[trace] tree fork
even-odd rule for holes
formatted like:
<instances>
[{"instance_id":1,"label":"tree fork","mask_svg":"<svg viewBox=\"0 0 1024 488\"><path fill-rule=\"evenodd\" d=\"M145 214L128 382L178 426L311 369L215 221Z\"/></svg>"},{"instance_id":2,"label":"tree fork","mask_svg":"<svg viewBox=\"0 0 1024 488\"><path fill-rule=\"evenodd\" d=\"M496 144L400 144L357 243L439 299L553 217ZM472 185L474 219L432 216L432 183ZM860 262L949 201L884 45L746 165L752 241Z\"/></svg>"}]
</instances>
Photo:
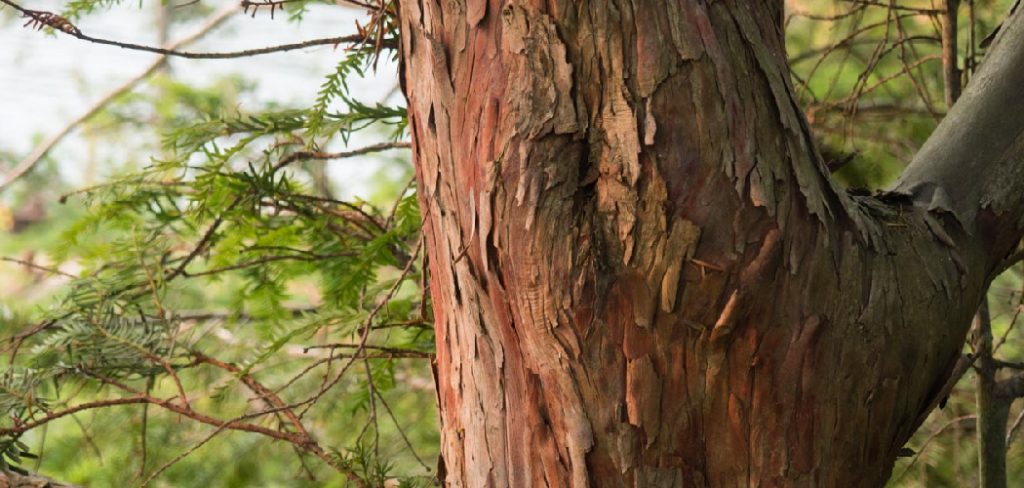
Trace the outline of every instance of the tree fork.
<instances>
[{"instance_id":1,"label":"tree fork","mask_svg":"<svg viewBox=\"0 0 1024 488\"><path fill-rule=\"evenodd\" d=\"M832 184L790 86L779 16L782 2L618 0L401 1L403 87L407 96L437 326L437 375L445 484L453 486L882 486L899 451L931 409L958 357L969 323L995 268L1020 237L1023 176L1018 139L1024 118L997 72L1011 71L1009 84L1024 76L1022 23L1016 14L990 57L936 134L968 146L954 149L932 139L893 192L877 197L852 197ZM984 160L968 161L972 182L946 166L982 141L990 146L972 148ZM962 133L995 130L977 142ZM949 120L990 125L957 129ZM971 114L994 106L1003 115Z\"/></svg>"}]
</instances>

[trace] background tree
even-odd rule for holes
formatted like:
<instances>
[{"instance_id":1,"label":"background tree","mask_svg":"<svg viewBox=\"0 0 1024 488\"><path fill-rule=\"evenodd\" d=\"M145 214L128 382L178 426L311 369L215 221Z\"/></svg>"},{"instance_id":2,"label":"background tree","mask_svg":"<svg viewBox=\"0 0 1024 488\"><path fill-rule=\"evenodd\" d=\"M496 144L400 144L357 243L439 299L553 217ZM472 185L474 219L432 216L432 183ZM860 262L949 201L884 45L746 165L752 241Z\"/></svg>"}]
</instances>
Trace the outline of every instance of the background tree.
<instances>
[{"instance_id":1,"label":"background tree","mask_svg":"<svg viewBox=\"0 0 1024 488\"><path fill-rule=\"evenodd\" d=\"M436 363L442 422L443 479L473 486L492 483L717 484L751 480L878 485L930 408L951 394L943 379L978 366L983 430L1004 434L1017 382L997 376L1017 363L1012 331L1020 298L1018 276L1007 276L993 288L994 321L979 320L971 358L956 362L968 321L991 275L1016 261L996 262L1015 245L1020 221L984 217L980 234L970 199L941 184L912 187L912 197L867 194L892 182L974 72L983 42L1008 4L964 4L965 22L926 2L767 6L722 2L552 4L540 10L530 4L371 4L355 35L232 52L181 52L95 37L74 25L78 15L110 2L74 2L61 17L7 2L33 24L83 39L189 58L228 58L321 44L351 43L312 108L232 111L221 87L199 91L176 83L160 100L170 132L164 155L141 171L60 199L86 198L92 209L59 240L75 244L51 262L14 258L35 275L67 273L68 263L85 265L53 306L4 319L12 335L4 384L8 462L20 463L22 450L42 451L49 460L37 428L71 422L108 406L119 409L93 419L123 420L127 406L143 432L132 455L140 471L115 473L120 484L186 479L207 463L187 456L231 430L280 442L255 444L262 454L292 447L291 462L308 480L375 485L407 472L406 483L429 483L435 474L412 454L432 447L430 422L409 417L433 398L412 386L422 382L434 340L423 255L428 254L438 334ZM347 82L398 49L402 52L427 233L421 240L414 194L402 180L380 198L353 202L333 198L319 163L373 151L405 147L405 108L359 100ZM974 419L970 380L908 445L919 452L901 463L898 482L933 485L975 478L968 433ZM146 102L114 96L81 119L139 123ZM1012 93L992 89L1015 79L999 72L963 103L1012 107ZM1006 164L1004 173L974 171L964 190L994 180L989 196L1012 207L1021 203L998 190L1020 170ZM1013 117L1007 117L965 146L995 151L1013 138ZM300 17L313 2L242 2L249 14ZM46 147L12 165L5 186L28 188ZM390 141L347 149L332 146L381 123L394 130ZM98 449L125 434L101 426L76 438ZM985 450L986 482L999 475L1004 444ZM958 146L934 148L918 161L956 161ZM146 447L155 430L182 449L173 453ZM198 436L178 436L176 419L193 421ZM73 446L65 426L56 445ZM964 168L947 171L961 183Z\"/></svg>"}]
</instances>

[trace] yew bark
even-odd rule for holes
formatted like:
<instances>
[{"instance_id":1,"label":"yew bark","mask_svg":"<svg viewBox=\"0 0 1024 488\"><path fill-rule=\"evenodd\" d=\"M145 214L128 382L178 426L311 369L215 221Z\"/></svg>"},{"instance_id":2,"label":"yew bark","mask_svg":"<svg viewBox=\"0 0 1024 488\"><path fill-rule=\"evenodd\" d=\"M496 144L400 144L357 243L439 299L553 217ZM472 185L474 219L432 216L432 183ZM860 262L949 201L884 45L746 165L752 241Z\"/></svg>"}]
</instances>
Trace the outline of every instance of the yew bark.
<instances>
[{"instance_id":1,"label":"yew bark","mask_svg":"<svg viewBox=\"0 0 1024 488\"><path fill-rule=\"evenodd\" d=\"M400 7L403 73L430 264L430 285L437 326L437 382L442 431L442 478L448 486L609 486L882 486L899 451L935 404L993 271L1022 235L1024 111L1009 88L1024 86L1024 25L1016 14L971 86L893 192L871 197L849 195L831 182L790 85L780 24L782 1L700 0L402 0Z\"/></svg>"}]
</instances>

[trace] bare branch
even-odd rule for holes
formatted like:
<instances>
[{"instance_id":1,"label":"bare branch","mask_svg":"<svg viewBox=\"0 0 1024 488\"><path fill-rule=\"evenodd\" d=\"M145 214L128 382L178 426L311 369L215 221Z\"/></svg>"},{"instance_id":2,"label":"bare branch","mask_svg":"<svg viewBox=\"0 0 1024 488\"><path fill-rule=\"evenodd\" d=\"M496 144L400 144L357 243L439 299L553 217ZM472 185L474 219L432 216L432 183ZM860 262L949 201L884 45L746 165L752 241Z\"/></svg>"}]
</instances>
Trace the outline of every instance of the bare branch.
<instances>
[{"instance_id":1,"label":"bare branch","mask_svg":"<svg viewBox=\"0 0 1024 488\"><path fill-rule=\"evenodd\" d=\"M327 38L314 39L301 42L245 50L225 52L188 52L165 48L118 41L90 36L82 32L68 20L58 15L48 12L27 9L9 0L0 0L0 3L10 6L21 13L25 17L30 19L26 26L49 27L81 40L103 45L108 45L121 48L189 59L228 59L248 57L273 53L290 51L325 45L356 44L362 43L368 40L366 36L358 34ZM234 9L238 8L237 4Z\"/></svg>"},{"instance_id":2,"label":"bare branch","mask_svg":"<svg viewBox=\"0 0 1024 488\"><path fill-rule=\"evenodd\" d=\"M0 191L27 173L76 127L94 116L115 99L157 71L167 59L167 55L162 55L150 63L144 71L108 92L79 116L69 122L59 131L53 134L37 147L0 180ZM210 16L201 26L191 33L166 45L166 49L173 50L192 43L220 25L232 15L241 9L236 5L229 5Z\"/></svg>"},{"instance_id":3,"label":"bare branch","mask_svg":"<svg viewBox=\"0 0 1024 488\"><path fill-rule=\"evenodd\" d=\"M77 279L78 277L72 274L60 270L60 269L43 266L30 261L27 261L15 258L0 256L0 261L5 261L21 265L25 267L72 279Z\"/></svg>"},{"instance_id":4,"label":"bare branch","mask_svg":"<svg viewBox=\"0 0 1024 488\"><path fill-rule=\"evenodd\" d=\"M918 460L925 449L933 440L950 427L962 422L973 421L977 420L977 415L966 415L952 419L930 435L921 446L913 457L910 463L903 469L899 475L892 478L893 482L901 480L905 476Z\"/></svg>"},{"instance_id":5,"label":"bare branch","mask_svg":"<svg viewBox=\"0 0 1024 488\"><path fill-rule=\"evenodd\" d=\"M357 253L349 252L335 253L311 256L303 255L273 255L222 267L193 272L183 271L181 275L186 278L190 278L213 275L225 272L239 270L279 261L317 261L327 259L332 259L355 256Z\"/></svg>"},{"instance_id":6,"label":"bare branch","mask_svg":"<svg viewBox=\"0 0 1024 488\"><path fill-rule=\"evenodd\" d=\"M324 345L318 345L308 346L304 348L304 352L319 349L360 349L380 352L397 357L418 358L426 358L428 359L433 357L432 353L411 349L377 346L362 344L326 344Z\"/></svg>"},{"instance_id":7,"label":"bare branch","mask_svg":"<svg viewBox=\"0 0 1024 488\"><path fill-rule=\"evenodd\" d=\"M209 364L236 375L247 387L265 401L268 406L280 409L297 433L310 437L309 433L294 413L278 395L258 381L249 374L245 373L239 368L233 365L213 358L204 354L197 352L192 353L198 362L202 363Z\"/></svg>"},{"instance_id":8,"label":"bare branch","mask_svg":"<svg viewBox=\"0 0 1024 488\"><path fill-rule=\"evenodd\" d=\"M321 160L340 159L378 152L396 149L406 149L411 147L411 143L403 141L403 142L380 143L365 147L347 151L331 153L316 151L303 151L292 153L278 161L274 168L276 170L297 161L310 160Z\"/></svg>"},{"instance_id":9,"label":"bare branch","mask_svg":"<svg viewBox=\"0 0 1024 488\"><path fill-rule=\"evenodd\" d=\"M844 2L853 4L859 6L882 7L890 10L899 11L906 11L913 12L917 14L934 15L940 15L946 12L944 9L940 9L920 8L894 4L896 3L868 0L843 0Z\"/></svg>"}]
</instances>

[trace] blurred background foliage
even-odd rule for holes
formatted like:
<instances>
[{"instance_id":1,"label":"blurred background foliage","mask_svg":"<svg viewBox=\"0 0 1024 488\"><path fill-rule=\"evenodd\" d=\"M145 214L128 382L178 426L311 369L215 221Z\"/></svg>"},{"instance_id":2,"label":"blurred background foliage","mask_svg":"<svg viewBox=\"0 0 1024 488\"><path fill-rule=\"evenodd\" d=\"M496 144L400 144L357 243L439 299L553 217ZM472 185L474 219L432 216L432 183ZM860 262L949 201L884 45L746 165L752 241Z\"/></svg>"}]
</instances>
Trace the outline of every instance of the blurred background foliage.
<instances>
[{"instance_id":1,"label":"blurred background foliage","mask_svg":"<svg viewBox=\"0 0 1024 488\"><path fill-rule=\"evenodd\" d=\"M70 482L95 486L345 486L353 477L386 486L434 485L439 440L430 363L433 338L403 104L394 70L395 27L391 2L243 2L248 14L296 24L333 8L358 8L362 20L338 28L367 39L330 51L337 64L304 106L270 101L253 105L246 95L261 83L258 70L223 75L198 84L178 80L173 69L160 69L142 86L119 95L75 129L87 143L74 158L47 157L0 194L0 333L3 337L0 382L0 446L3 462ZM872 192L891 184L945 113L942 47L943 1L913 0L885 2L788 0L785 24L794 87L838 180L851 191ZM977 486L975 375L969 371L908 445L913 452L897 463L891 487ZM1019 318L1024 282L1018 265L999 278L989 292L998 358L1009 365L1024 364ZM977 0L960 4L957 57L964 84L984 54L983 42L1011 7L1013 0ZM214 10L200 1L170 8L147 2L123 6L119 0L74 0L61 7L67 20L110 15L109 8L143 8L169 25L191 25ZM355 188L325 166L366 162L370 156L376 169L370 184ZM349 87L371 75L395 85L385 98L372 98ZM1010 480L1024 480L1023 440L1009 443ZM24 156L0 149L0 176ZM5 7L1 29L19 29L24 22ZM1015 432L1024 412L1016 403L1010 417ZM68 180L65 166L75 166L85 177ZM102 405L53 418L71 406ZM128 398L140 402L113 406L103 403Z\"/></svg>"}]
</instances>

